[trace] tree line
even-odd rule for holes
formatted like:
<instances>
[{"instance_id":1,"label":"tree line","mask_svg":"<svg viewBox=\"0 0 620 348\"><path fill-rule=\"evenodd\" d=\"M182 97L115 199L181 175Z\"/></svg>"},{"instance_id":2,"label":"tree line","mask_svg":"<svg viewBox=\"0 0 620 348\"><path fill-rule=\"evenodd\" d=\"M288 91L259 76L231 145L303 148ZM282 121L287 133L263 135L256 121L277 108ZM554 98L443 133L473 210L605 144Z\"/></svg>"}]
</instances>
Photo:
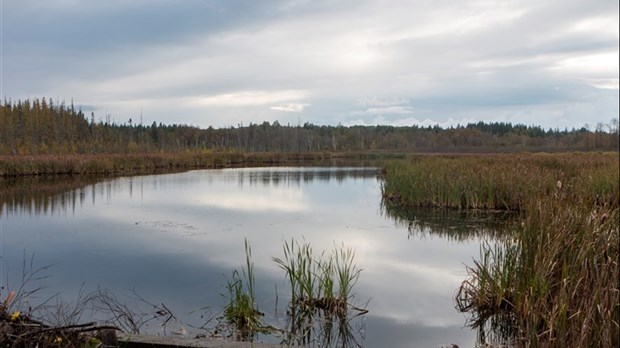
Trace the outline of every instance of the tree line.
<instances>
[{"instance_id":1,"label":"tree line","mask_svg":"<svg viewBox=\"0 0 620 348\"><path fill-rule=\"evenodd\" d=\"M12 102L5 100L0 109L0 155L83 154L170 152L203 149L222 151L230 150L252 152L341 152L346 151L453 152L532 151L618 151L618 120L614 119L608 124L597 123L594 127L585 126L578 129L544 129L540 126L495 122L488 123L480 122L446 128L435 126L336 126L316 125L309 123L294 125L281 125L278 121L234 127L202 129L191 125L177 124L167 125L154 122L149 125L137 124L131 119L123 123L113 122L110 118L95 120L95 113L87 115L73 104L60 103L46 98Z\"/></svg>"}]
</instances>

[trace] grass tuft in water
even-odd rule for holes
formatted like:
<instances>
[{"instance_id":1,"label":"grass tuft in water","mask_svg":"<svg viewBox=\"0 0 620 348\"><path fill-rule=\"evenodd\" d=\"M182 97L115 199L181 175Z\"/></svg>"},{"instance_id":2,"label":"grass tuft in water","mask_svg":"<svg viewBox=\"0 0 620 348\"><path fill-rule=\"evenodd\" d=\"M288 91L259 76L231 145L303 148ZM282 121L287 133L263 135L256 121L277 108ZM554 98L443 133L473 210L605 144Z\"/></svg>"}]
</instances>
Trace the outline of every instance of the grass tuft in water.
<instances>
[{"instance_id":1,"label":"grass tuft in water","mask_svg":"<svg viewBox=\"0 0 620 348\"><path fill-rule=\"evenodd\" d=\"M233 271L231 279L227 281L226 287L227 291L228 303L224 309L224 318L226 322L234 328L237 340L252 341L257 333L264 331L264 326L261 319L263 315L258 309L255 296L254 287L255 283L254 266L252 259L251 248L246 238L245 242L246 264L240 273L236 270Z\"/></svg>"},{"instance_id":2,"label":"grass tuft in water","mask_svg":"<svg viewBox=\"0 0 620 348\"><path fill-rule=\"evenodd\" d=\"M294 240L289 242L285 241L283 246L284 258L272 257L273 261L285 272L290 285L291 293L291 300L288 313L290 321L288 343L306 344L310 343L314 333L321 337L324 343L336 342L345 345L357 345L351 331L349 321L352 317L349 312L355 312L355 316L366 314L368 310L351 305L351 301L353 288L359 278L361 270L355 265L354 260L355 253L352 249L343 247L334 249L331 254L321 253L319 257L315 257L309 243L300 244Z\"/></svg>"}]
</instances>

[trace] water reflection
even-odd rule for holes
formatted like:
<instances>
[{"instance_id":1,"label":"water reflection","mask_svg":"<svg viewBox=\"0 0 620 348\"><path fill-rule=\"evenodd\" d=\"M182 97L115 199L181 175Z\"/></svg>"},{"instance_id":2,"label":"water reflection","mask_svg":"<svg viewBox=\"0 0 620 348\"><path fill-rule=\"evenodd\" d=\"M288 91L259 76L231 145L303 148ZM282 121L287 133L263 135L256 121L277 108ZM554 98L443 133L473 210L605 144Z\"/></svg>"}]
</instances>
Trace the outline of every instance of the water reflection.
<instances>
[{"instance_id":1,"label":"water reflection","mask_svg":"<svg viewBox=\"0 0 620 348\"><path fill-rule=\"evenodd\" d=\"M133 291L155 303L164 303L181 319L186 328L201 327L208 316L217 316L226 301L221 297L228 273L243 266L245 238L251 243L256 267L256 295L267 322L279 327L286 327L286 314L275 310L277 302L286 304L288 292L284 276L270 258L282 255L282 240L305 240L318 252L343 244L355 250L357 265L363 269L351 301L364 305L370 299L363 325L353 322L353 332L360 345L403 347L414 346L437 347L453 343L463 347L474 346L475 333L463 327L465 317L454 310L454 292L466 275L463 264L479 254L479 234L465 234L468 228L443 226L439 221L444 218L456 222L459 218L436 212L416 213L415 218L389 216L381 204L380 170L376 168L299 168L252 168L194 171L183 173L85 181L57 179L53 185L40 181L13 182L1 187L2 279L12 278L11 285L18 282L23 252L34 253L37 265L54 265L52 275L43 285L70 298L84 284L92 289L100 286L120 294ZM447 231L463 229L460 238L451 237ZM207 308L210 314L202 317L200 308ZM475 219L467 223L475 226Z\"/></svg>"},{"instance_id":2,"label":"water reflection","mask_svg":"<svg viewBox=\"0 0 620 348\"><path fill-rule=\"evenodd\" d=\"M76 205L83 205L86 197L85 187L96 183L103 178L78 176L74 177L60 176L29 176L31 177L13 178L0 178L0 217L3 214L29 214L36 215L60 212L70 212L75 213Z\"/></svg>"},{"instance_id":3,"label":"water reflection","mask_svg":"<svg viewBox=\"0 0 620 348\"><path fill-rule=\"evenodd\" d=\"M200 176L186 175L182 181L170 181L168 176L183 175L178 173L150 176L126 177L115 179L85 176L33 176L14 178L0 178L0 214L26 214L35 215L76 212L76 205L81 206L87 202L95 206L97 200L102 200L108 205L115 194L123 194L127 192L132 199L136 193L143 201L145 189L150 190L168 189L172 187L190 187L204 181ZM302 171L286 167L281 168L275 167L267 170L228 169L222 170L212 170L214 175L207 177L208 184L221 183L227 184L236 183L240 189L245 186L267 186L275 189L271 196L249 197L245 194L235 195L231 193L220 196L208 195L202 198L202 203L227 209L234 208L244 210L262 210L271 209L289 211L303 210L303 207L289 204L291 196L284 193L286 187L300 187L303 183L307 184L316 181L335 181L341 183L346 180L366 179L370 177L378 177L380 173L378 168L355 167L344 167L306 168ZM286 201L288 203L278 206L277 202ZM282 188L278 193L278 188Z\"/></svg>"},{"instance_id":4,"label":"water reflection","mask_svg":"<svg viewBox=\"0 0 620 348\"><path fill-rule=\"evenodd\" d=\"M481 239L493 240L504 237L511 222L517 217L514 212L498 211L462 210L418 207L420 208L401 208L382 200L381 208L384 216L393 220L396 225L408 229L408 238L422 238L430 236L434 236L460 242L473 241Z\"/></svg>"}]
</instances>

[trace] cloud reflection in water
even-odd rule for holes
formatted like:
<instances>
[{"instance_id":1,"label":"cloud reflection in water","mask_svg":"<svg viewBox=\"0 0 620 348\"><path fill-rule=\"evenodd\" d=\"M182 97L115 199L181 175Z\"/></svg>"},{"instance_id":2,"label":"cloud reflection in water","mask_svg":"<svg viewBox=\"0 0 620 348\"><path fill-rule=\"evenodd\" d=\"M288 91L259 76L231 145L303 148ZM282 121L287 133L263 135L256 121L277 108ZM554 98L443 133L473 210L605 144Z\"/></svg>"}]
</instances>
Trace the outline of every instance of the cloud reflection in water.
<instances>
[{"instance_id":1,"label":"cloud reflection in water","mask_svg":"<svg viewBox=\"0 0 620 348\"><path fill-rule=\"evenodd\" d=\"M36 255L36 262L42 265L55 264L53 276L46 285L71 296L83 282L92 287L100 285L121 291L134 288L146 296L175 307L178 314L184 314L206 305L218 309L226 276L245 261L243 238L251 242L258 283L257 294L265 312L272 312L276 283L281 303L286 295L284 276L271 260L271 256L282 256L282 240L307 240L317 253L343 244L356 250L357 265L363 270L355 292L355 300L363 304L370 298L366 332L366 346L377 346L381 340L390 339L390 346L418 346L421 341L436 346L451 343L472 347L475 338L472 332L461 329L465 318L454 309L453 294L465 275L463 264L479 254L479 241L473 238L451 239L441 236L412 236L406 225L396 224L382 213L378 168L248 168L204 171L114 179L78 189L78 195L63 194L65 204L75 208L37 211L27 214L17 214L14 209L3 209L2 217L4 226L3 267L17 275L21 262L22 250ZM71 197L79 197L78 204L71 203Z\"/></svg>"}]
</instances>

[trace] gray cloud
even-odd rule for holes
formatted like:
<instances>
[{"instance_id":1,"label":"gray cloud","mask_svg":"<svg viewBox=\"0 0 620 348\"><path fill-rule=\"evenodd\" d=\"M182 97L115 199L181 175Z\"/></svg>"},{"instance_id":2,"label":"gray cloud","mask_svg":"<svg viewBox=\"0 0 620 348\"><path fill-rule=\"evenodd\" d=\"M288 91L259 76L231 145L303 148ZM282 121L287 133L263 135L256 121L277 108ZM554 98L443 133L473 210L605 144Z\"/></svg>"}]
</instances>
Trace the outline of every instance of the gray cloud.
<instances>
[{"instance_id":1,"label":"gray cloud","mask_svg":"<svg viewBox=\"0 0 620 348\"><path fill-rule=\"evenodd\" d=\"M585 0L504 2L474 1L453 2L445 1L419 2L376 0L354 1L328 1L283 0L268 3L244 0L226 1L109 1L96 3L74 0L34 1L4 2L3 15L3 89L5 96L13 99L40 96L70 99L125 119L144 109L145 121L187 123L205 127L276 120L297 122L299 118L318 124L433 122L440 124L473 120L538 123L546 127L579 127L585 123L607 122L618 115L618 4L611 1L590 2Z\"/></svg>"}]
</instances>

